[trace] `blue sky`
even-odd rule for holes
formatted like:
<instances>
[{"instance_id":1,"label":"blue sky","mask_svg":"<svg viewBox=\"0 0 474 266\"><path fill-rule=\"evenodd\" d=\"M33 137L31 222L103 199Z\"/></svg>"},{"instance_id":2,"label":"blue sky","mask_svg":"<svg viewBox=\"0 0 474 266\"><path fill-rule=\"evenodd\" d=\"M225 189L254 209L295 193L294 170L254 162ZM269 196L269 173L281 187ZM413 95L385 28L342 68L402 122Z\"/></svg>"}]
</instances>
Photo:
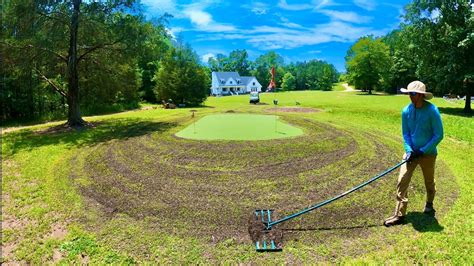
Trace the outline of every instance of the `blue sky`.
<instances>
[{"instance_id":1,"label":"blue sky","mask_svg":"<svg viewBox=\"0 0 474 266\"><path fill-rule=\"evenodd\" d=\"M398 28L403 12L403 8L410 0L394 0L388 1L360 0L347 1L329 0L307 0L245 1L229 0L225 1L217 0L178 1L166 0L140 0L145 8L145 13L149 20L160 16L166 11L174 16L169 22L168 27L170 34L190 44L200 57L202 61L207 63L207 59L220 53L226 55L237 49L245 49L248 53L251 60L271 50L283 56L285 63L315 59L323 60L332 64L340 71L345 71L345 63L344 56L351 45L360 37L372 34L376 36L384 35L394 29Z\"/></svg>"}]
</instances>

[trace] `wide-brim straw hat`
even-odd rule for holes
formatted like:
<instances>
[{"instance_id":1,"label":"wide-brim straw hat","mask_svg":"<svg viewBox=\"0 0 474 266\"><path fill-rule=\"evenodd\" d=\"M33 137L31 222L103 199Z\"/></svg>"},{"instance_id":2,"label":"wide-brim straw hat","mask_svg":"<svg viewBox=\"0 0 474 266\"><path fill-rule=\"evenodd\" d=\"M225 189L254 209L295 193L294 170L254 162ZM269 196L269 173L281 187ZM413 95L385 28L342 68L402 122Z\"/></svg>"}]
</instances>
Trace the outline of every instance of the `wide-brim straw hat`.
<instances>
[{"instance_id":1,"label":"wide-brim straw hat","mask_svg":"<svg viewBox=\"0 0 474 266\"><path fill-rule=\"evenodd\" d=\"M409 83L407 87L407 89L403 88L400 89L401 92L406 93L414 92L422 94L424 94L425 99L429 100L433 98L433 94L429 92L426 91L426 86L423 82L419 81L414 81L410 83Z\"/></svg>"}]
</instances>

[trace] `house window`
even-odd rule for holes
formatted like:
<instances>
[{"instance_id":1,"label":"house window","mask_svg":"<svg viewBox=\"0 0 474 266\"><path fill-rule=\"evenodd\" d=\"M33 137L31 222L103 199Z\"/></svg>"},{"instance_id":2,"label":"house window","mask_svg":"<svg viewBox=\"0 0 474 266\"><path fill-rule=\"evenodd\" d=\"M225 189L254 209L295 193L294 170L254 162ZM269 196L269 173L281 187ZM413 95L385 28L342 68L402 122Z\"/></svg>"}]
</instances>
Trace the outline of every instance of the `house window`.
<instances>
[{"instance_id":1,"label":"house window","mask_svg":"<svg viewBox=\"0 0 474 266\"><path fill-rule=\"evenodd\" d=\"M224 84L225 82L225 80L223 79L221 79L221 84Z\"/></svg>"},{"instance_id":2,"label":"house window","mask_svg":"<svg viewBox=\"0 0 474 266\"><path fill-rule=\"evenodd\" d=\"M227 91L227 88L223 88L222 91L225 92Z\"/></svg>"},{"instance_id":3,"label":"house window","mask_svg":"<svg viewBox=\"0 0 474 266\"><path fill-rule=\"evenodd\" d=\"M255 86L255 82L253 82L253 86Z\"/></svg>"},{"instance_id":4,"label":"house window","mask_svg":"<svg viewBox=\"0 0 474 266\"><path fill-rule=\"evenodd\" d=\"M230 85L231 84L234 82L230 81Z\"/></svg>"}]
</instances>

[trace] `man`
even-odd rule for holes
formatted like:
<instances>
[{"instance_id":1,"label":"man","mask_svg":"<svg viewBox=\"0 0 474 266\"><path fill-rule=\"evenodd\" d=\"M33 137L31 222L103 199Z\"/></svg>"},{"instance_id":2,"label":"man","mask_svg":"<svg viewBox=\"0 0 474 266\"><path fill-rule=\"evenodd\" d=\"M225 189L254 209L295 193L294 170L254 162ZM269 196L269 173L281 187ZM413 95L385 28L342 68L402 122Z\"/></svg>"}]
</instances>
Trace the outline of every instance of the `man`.
<instances>
[{"instance_id":1,"label":"man","mask_svg":"<svg viewBox=\"0 0 474 266\"><path fill-rule=\"evenodd\" d=\"M443 126L438 108L433 104L427 101L433 98L432 94L426 91L426 85L419 81L413 81L408 85L407 89L400 89L404 93L408 93L411 101L402 111L402 129L405 153L403 158L407 160L407 163L402 165L400 171L397 186L397 202L394 215L383 222L386 227L405 223L405 218L408 200L407 195L409 185L414 171L419 164L423 173L427 196L424 213L429 214L434 214L433 202L436 190L435 189L434 172L437 153L437 146L443 138Z\"/></svg>"}]
</instances>

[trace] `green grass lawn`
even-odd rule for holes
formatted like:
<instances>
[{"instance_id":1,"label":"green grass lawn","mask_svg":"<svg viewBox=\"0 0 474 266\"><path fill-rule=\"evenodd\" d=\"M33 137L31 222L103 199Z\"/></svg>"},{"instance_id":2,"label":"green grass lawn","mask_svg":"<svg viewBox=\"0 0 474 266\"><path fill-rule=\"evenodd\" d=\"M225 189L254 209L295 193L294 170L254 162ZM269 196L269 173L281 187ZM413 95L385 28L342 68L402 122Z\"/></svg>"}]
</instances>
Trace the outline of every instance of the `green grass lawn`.
<instances>
[{"instance_id":1,"label":"green grass lawn","mask_svg":"<svg viewBox=\"0 0 474 266\"><path fill-rule=\"evenodd\" d=\"M278 116L281 121L302 129L304 134L297 137L263 141L219 140L214 142L176 138L175 134L183 130L191 130L194 122L189 109L164 110L160 107L86 118L94 127L78 131L65 131L57 127L61 122L3 130L2 140L2 263L63 264L122 264L165 263L182 264L253 263L257 264L310 263L438 263L471 264L474 260L472 167L473 163L474 121L461 113L463 102L448 102L437 97L433 101L441 111L446 136L438 148L436 220L429 219L420 213L425 198L420 170L414 175L410 192L409 224L389 229L379 225L394 209L396 173L328 206L288 223L285 228L284 252L258 254L246 234L243 218L255 208L273 207L283 215L318 202L354 186L398 162L402 154L400 110L410 101L407 96L368 95L357 92L305 92L261 93L262 105L248 105L248 95L209 98L203 108L195 108L198 120L212 115L251 113L267 117ZM276 98L280 108L285 106L312 109L316 112L286 112L270 111Z\"/></svg>"},{"instance_id":2,"label":"green grass lawn","mask_svg":"<svg viewBox=\"0 0 474 266\"><path fill-rule=\"evenodd\" d=\"M272 115L240 114L217 114L215 115L208 115L194 122L190 125L176 134L176 136L184 138L202 140L265 140L292 137L303 134L302 130L286 123L278 119L278 116Z\"/></svg>"},{"instance_id":3,"label":"green grass lawn","mask_svg":"<svg viewBox=\"0 0 474 266\"><path fill-rule=\"evenodd\" d=\"M332 91L344 91L345 89L346 88L341 85L345 82L338 82L340 83L335 83L333 86Z\"/></svg>"}]
</instances>

